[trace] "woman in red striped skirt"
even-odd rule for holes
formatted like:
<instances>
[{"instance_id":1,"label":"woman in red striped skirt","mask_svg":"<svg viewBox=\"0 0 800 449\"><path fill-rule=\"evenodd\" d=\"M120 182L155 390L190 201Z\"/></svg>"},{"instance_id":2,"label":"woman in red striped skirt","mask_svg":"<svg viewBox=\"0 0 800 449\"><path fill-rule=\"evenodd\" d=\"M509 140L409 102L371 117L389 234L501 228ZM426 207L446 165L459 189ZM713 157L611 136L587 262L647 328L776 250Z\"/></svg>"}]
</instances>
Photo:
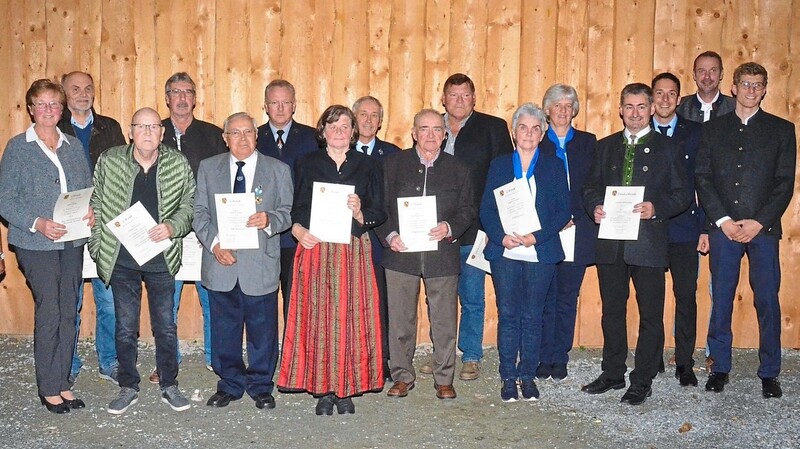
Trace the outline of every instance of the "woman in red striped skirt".
<instances>
[{"instance_id":1,"label":"woman in red striped skirt","mask_svg":"<svg viewBox=\"0 0 800 449\"><path fill-rule=\"evenodd\" d=\"M332 415L334 406L340 414L355 412L351 397L365 392L382 389L383 385L379 299L371 258L371 244L367 231L386 219L382 201L382 177L378 163L367 155L350 149L358 137L353 112L345 106L335 105L325 109L317 124L316 137L323 150L307 154L296 166L292 233L299 243L294 262L292 287L286 326L278 385L284 390L308 392L319 398L315 410L317 415ZM326 243L310 232L311 206L315 182L354 186L354 192L341 201L352 213L349 243Z\"/></svg>"}]
</instances>

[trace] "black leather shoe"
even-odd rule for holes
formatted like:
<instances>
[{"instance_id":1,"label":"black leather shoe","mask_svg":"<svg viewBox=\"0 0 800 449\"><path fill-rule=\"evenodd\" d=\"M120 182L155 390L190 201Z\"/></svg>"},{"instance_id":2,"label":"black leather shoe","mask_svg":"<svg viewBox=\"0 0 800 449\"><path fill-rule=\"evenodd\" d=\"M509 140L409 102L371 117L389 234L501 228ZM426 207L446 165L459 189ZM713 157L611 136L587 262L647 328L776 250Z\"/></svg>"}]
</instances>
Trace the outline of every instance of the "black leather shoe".
<instances>
[{"instance_id":1,"label":"black leather shoe","mask_svg":"<svg viewBox=\"0 0 800 449\"><path fill-rule=\"evenodd\" d=\"M222 391L218 391L210 397L206 404L207 406L220 407L224 407L228 406L230 402L239 399L226 392Z\"/></svg>"},{"instance_id":2,"label":"black leather shoe","mask_svg":"<svg viewBox=\"0 0 800 449\"><path fill-rule=\"evenodd\" d=\"M705 386L706 391L721 392L723 391L725 386L729 381L729 377L727 373L722 373L712 372L708 377L707 382Z\"/></svg>"},{"instance_id":3,"label":"black leather shoe","mask_svg":"<svg viewBox=\"0 0 800 449\"><path fill-rule=\"evenodd\" d=\"M62 396L62 399L67 406L71 409L82 409L86 407L85 402L80 399L77 398L70 400L67 399Z\"/></svg>"},{"instance_id":4,"label":"black leather shoe","mask_svg":"<svg viewBox=\"0 0 800 449\"><path fill-rule=\"evenodd\" d=\"M665 373L665 364L663 358L664 357L660 358L659 363L658 373L661 374Z\"/></svg>"},{"instance_id":5,"label":"black leather shoe","mask_svg":"<svg viewBox=\"0 0 800 449\"><path fill-rule=\"evenodd\" d=\"M355 407L353 402L351 398L344 398L334 397L334 403L337 409L338 414L355 414Z\"/></svg>"},{"instance_id":6,"label":"black leather shoe","mask_svg":"<svg viewBox=\"0 0 800 449\"><path fill-rule=\"evenodd\" d=\"M677 366L675 373L675 378L679 380L679 384L682 386L698 386L698 381L696 376L694 373L692 368L688 368L683 366Z\"/></svg>"},{"instance_id":7,"label":"black leather shoe","mask_svg":"<svg viewBox=\"0 0 800 449\"><path fill-rule=\"evenodd\" d=\"M626 385L625 379L608 379L601 376L594 381L582 387L581 391L591 394L602 394L612 389L617 390L624 388Z\"/></svg>"},{"instance_id":8,"label":"black leather shoe","mask_svg":"<svg viewBox=\"0 0 800 449\"><path fill-rule=\"evenodd\" d=\"M315 408L315 412L317 416L325 415L329 415L329 416L333 414L334 400L334 394L329 394L319 397L319 398Z\"/></svg>"},{"instance_id":9,"label":"black leather shoe","mask_svg":"<svg viewBox=\"0 0 800 449\"><path fill-rule=\"evenodd\" d=\"M639 405L644 403L648 397L652 396L652 390L650 385L633 384L626 392L621 399L620 403L627 403L631 405Z\"/></svg>"},{"instance_id":10,"label":"black leather shoe","mask_svg":"<svg viewBox=\"0 0 800 449\"><path fill-rule=\"evenodd\" d=\"M70 410L69 404L68 406L66 402L64 402L57 404L53 404L46 400L44 396L40 395L39 397L42 405L46 407L49 412L57 414L61 414L68 413Z\"/></svg>"},{"instance_id":11,"label":"black leather shoe","mask_svg":"<svg viewBox=\"0 0 800 449\"><path fill-rule=\"evenodd\" d=\"M259 409L263 409L265 408L270 409L274 409L276 405L274 397L269 393L261 393L254 398L256 407Z\"/></svg>"},{"instance_id":12,"label":"black leather shoe","mask_svg":"<svg viewBox=\"0 0 800 449\"><path fill-rule=\"evenodd\" d=\"M776 376L772 378L765 378L761 379L762 383L762 394L764 398L778 398L782 397L782 390L779 382Z\"/></svg>"}]
</instances>

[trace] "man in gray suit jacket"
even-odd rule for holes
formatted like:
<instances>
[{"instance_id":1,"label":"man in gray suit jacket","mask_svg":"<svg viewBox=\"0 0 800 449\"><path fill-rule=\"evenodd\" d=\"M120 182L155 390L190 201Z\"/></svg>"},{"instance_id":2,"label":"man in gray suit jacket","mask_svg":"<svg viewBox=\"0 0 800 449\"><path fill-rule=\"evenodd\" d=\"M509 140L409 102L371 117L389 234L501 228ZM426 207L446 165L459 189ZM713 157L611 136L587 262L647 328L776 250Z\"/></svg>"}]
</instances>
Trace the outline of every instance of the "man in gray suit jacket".
<instances>
[{"instance_id":1,"label":"man in gray suit jacket","mask_svg":"<svg viewBox=\"0 0 800 449\"><path fill-rule=\"evenodd\" d=\"M257 408L275 408L273 376L278 357L277 295L280 266L280 233L289 227L293 192L289 166L275 159L256 152L256 123L250 115L241 111L225 119L223 137L231 152L204 159L199 166L193 227L204 248L201 271L202 283L209 289L211 322L212 367L219 377L217 391L207 402L208 406L223 407L247 393L254 399ZM254 192L256 212L248 217L246 226L258 229L258 249L225 249L226 243L220 241L215 195ZM245 328L247 333L248 368L242 357L242 333Z\"/></svg>"}]
</instances>

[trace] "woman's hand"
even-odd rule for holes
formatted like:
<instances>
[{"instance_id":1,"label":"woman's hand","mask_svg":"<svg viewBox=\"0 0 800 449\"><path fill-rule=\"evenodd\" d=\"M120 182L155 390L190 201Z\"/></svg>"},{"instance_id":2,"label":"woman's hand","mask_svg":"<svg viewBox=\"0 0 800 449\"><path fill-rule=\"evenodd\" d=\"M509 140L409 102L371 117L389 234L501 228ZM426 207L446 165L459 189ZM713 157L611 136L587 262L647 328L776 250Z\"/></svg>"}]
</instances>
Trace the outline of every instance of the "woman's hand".
<instances>
[{"instance_id":1,"label":"woman's hand","mask_svg":"<svg viewBox=\"0 0 800 449\"><path fill-rule=\"evenodd\" d=\"M35 228L36 230L52 241L56 241L65 235L67 231L66 226L62 224L46 218L40 217L36 220Z\"/></svg>"},{"instance_id":2,"label":"woman's hand","mask_svg":"<svg viewBox=\"0 0 800 449\"><path fill-rule=\"evenodd\" d=\"M292 234L305 249L311 249L319 243L322 241L310 233L308 229L297 223L292 225Z\"/></svg>"},{"instance_id":3,"label":"woman's hand","mask_svg":"<svg viewBox=\"0 0 800 449\"><path fill-rule=\"evenodd\" d=\"M361 224L363 224L363 214L361 210L361 202L360 197L356 194L348 194L347 207L353 211L353 218L357 220Z\"/></svg>"}]
</instances>

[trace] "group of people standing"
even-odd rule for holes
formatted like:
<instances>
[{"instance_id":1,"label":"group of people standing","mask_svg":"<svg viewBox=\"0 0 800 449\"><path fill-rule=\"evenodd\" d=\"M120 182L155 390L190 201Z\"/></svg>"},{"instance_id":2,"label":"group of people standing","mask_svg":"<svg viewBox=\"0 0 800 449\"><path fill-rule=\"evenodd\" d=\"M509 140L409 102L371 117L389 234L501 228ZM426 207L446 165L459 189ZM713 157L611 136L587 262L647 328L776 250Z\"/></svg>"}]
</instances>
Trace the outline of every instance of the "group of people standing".
<instances>
[{"instance_id":1,"label":"group of people standing","mask_svg":"<svg viewBox=\"0 0 800 449\"><path fill-rule=\"evenodd\" d=\"M82 299L83 239L65 239L66 226L51 219L58 196L92 186L94 190L84 219L92 231L87 245L100 277L92 280L97 316L96 344L100 375L121 387L106 411L120 415L138 400L140 377L136 367L142 282L147 289L157 365L148 378L161 387L161 400L178 412L190 408L176 381L181 358L177 338L177 312L183 283L174 279L180 267L183 237L193 231L202 247L201 281L196 284L203 311L206 365L221 378L207 406L224 407L248 394L259 409L275 407L274 386L286 392L307 392L317 397L316 415L355 413L354 396L382 390L387 379L393 382L386 394L402 399L415 387L414 356L420 281L424 284L434 352L427 368L433 375L436 398L454 399L457 349L462 350L460 380L476 380L481 374L486 272L474 265L475 246L483 246L496 292L502 401L538 399L537 379L565 380L574 333L578 297L587 265L597 264L602 302L603 373L581 390L594 395L625 387L627 344L626 307L632 278L641 317L634 369L622 403L641 404L650 396L652 379L663 369L665 269L671 270L676 301L676 377L683 386L697 385L692 356L696 342L696 299L698 252L711 254L713 301L707 348L712 369L705 389L722 392L731 368L731 311L742 254L748 253L761 333L761 378L764 397L780 397L780 328L778 243L781 217L793 192L796 142L791 124L759 109L767 85L767 70L755 63L742 64L733 75L732 98L719 92L723 60L714 52L702 53L694 62L698 94L680 98L680 80L669 72L657 75L650 85L634 83L621 90L619 111L625 129L601 140L571 125L580 108L576 89L559 83L546 90L541 107L525 102L513 113L510 136L505 120L476 111L476 86L466 74L453 74L444 83L442 102L446 113L424 108L413 117L412 148L404 151L376 137L384 116L379 99L363 96L351 108L333 104L322 113L314 129L293 120L296 104L294 86L282 79L267 84L264 105L269 121L260 127L245 111L230 115L220 128L194 117L196 85L187 73L176 73L165 82L165 99L171 115L163 120L153 108L141 108L132 116L126 145L119 123L93 110L94 84L89 73L72 72L59 83L38 79L27 92L26 103L33 122L26 132L11 139L0 162L0 214L9 224L9 243L33 292L36 375L41 403L58 414L86 406L71 391L81 367L75 348ZM315 183L345 184L354 187L343 204L352 216L348 243L331 243L310 232ZM597 239L607 187L644 186L644 200L633 208L641 220L636 240ZM163 252L140 265L107 224L139 202L155 221L148 239L172 243ZM221 245L218 200L239 193L252 193L256 209L245 225L257 230L257 249L226 249ZM508 232L496 194L511 182L530 192L539 226L529 233ZM426 234L436 249L409 251L413 236L401 234L401 210L415 197L434 197L437 224ZM284 335L278 333L278 290L283 297ZM241 351L246 332L247 364Z\"/></svg>"}]
</instances>

